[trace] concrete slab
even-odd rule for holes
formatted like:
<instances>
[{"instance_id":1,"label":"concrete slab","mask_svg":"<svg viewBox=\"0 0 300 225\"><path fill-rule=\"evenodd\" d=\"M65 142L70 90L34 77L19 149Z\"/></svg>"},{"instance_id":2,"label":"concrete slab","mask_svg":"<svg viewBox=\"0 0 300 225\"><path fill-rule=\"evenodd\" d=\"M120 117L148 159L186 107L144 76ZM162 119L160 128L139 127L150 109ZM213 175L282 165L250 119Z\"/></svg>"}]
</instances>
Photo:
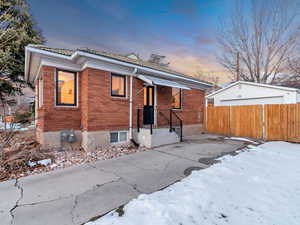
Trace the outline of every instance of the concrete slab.
<instances>
[{"instance_id":1,"label":"concrete slab","mask_svg":"<svg viewBox=\"0 0 300 225\"><path fill-rule=\"evenodd\" d=\"M137 197L140 193L136 191L133 187L127 184L120 180L119 181L113 182L94 189L76 197L76 205L74 205L72 214L73 216L73 224L81 224L87 221L92 218L102 215L116 208L116 204L118 206L125 204L132 199Z\"/></svg>"},{"instance_id":2,"label":"concrete slab","mask_svg":"<svg viewBox=\"0 0 300 225\"><path fill-rule=\"evenodd\" d=\"M110 160L101 161L42 174L27 177L19 179L16 186L15 180L0 183L0 225L8 225L12 221L14 225L68 225L72 224L79 225L87 221L93 217L102 215L136 197L142 193L149 193L154 192L172 184L188 175L194 170L202 169L209 166L199 162L199 158L212 157L225 152L231 152L242 146L243 142L218 139L218 136L206 135L187 138L183 143L160 147L155 149L137 153ZM12 211L13 217L11 216L9 211L17 204L16 208Z\"/></svg>"},{"instance_id":3,"label":"concrete slab","mask_svg":"<svg viewBox=\"0 0 300 225\"><path fill-rule=\"evenodd\" d=\"M28 204L48 201L55 200L61 198L80 194L88 190L92 189L98 185L100 185L120 179L113 174L106 172L102 172L94 168L87 165L81 165L79 166L73 167L60 170L54 171L44 174L40 174L19 179L19 183L23 188L23 197L20 202L20 204Z\"/></svg>"},{"instance_id":4,"label":"concrete slab","mask_svg":"<svg viewBox=\"0 0 300 225\"><path fill-rule=\"evenodd\" d=\"M11 181L6 181L1 183L0 188L0 224L9 224L12 219L10 212L10 211L16 204L16 203L21 196L20 190L15 186L16 182L16 180L9 180Z\"/></svg>"},{"instance_id":5,"label":"concrete slab","mask_svg":"<svg viewBox=\"0 0 300 225\"><path fill-rule=\"evenodd\" d=\"M167 154L149 150L149 151L126 156L122 160L113 160L105 162L96 162L91 164L102 171L112 173L121 178L128 183L135 186L140 192L146 193L150 193L156 190L161 189L185 177L184 172L187 168L192 167L199 167L203 168L207 167L207 166L196 161L193 161L175 156Z\"/></svg>"},{"instance_id":6,"label":"concrete slab","mask_svg":"<svg viewBox=\"0 0 300 225\"><path fill-rule=\"evenodd\" d=\"M102 168L106 171L113 172L117 175L121 177L125 182L130 184L134 186L137 190L143 193L151 193L157 190L159 190L171 184L184 178L184 172L187 168L194 167L198 167L205 168L205 165L199 163L177 158L167 164L165 164L165 168L160 171L154 170L156 169L150 170L138 170L134 167L120 167L119 166L120 170L113 168L107 169L109 168ZM134 171L136 172L131 172Z\"/></svg>"},{"instance_id":7,"label":"concrete slab","mask_svg":"<svg viewBox=\"0 0 300 225\"><path fill-rule=\"evenodd\" d=\"M219 155L223 153L231 152L236 150L243 146L245 144L242 142L231 141L229 140L223 141L219 143L213 143L213 141L209 141L204 139L200 140L186 139L185 142L173 145L154 148L153 151L157 151L163 153L169 154L175 156L197 161L202 157L210 157Z\"/></svg>"},{"instance_id":8,"label":"concrete slab","mask_svg":"<svg viewBox=\"0 0 300 225\"><path fill-rule=\"evenodd\" d=\"M173 156L153 151L154 150L149 150L147 151L141 152L134 154L129 155L122 157L122 162L126 165L130 165L142 170L160 170L164 168L164 165L177 158L176 156ZM112 162L111 161L107 166L112 168L111 164ZM100 162L98 164L105 165Z\"/></svg>"},{"instance_id":9,"label":"concrete slab","mask_svg":"<svg viewBox=\"0 0 300 225\"><path fill-rule=\"evenodd\" d=\"M41 204L37 204L21 206L17 207L14 211L14 219L12 225L68 225L72 225L72 217L71 213L74 202L74 197L72 196L67 198L62 198L58 200L47 202Z\"/></svg>"}]
</instances>

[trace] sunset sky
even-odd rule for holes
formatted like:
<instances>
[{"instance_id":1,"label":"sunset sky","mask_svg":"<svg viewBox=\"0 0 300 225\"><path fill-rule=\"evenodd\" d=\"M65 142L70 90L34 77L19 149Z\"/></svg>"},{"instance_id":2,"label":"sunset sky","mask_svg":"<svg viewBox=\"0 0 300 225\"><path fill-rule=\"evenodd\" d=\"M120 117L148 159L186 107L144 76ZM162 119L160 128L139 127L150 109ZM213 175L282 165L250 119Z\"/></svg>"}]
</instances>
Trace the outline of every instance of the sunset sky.
<instances>
[{"instance_id":1,"label":"sunset sky","mask_svg":"<svg viewBox=\"0 0 300 225\"><path fill-rule=\"evenodd\" d=\"M220 27L220 22L228 17L234 0L150 0L146 1L142 0L62 0L58 1L48 0L28 0L33 15L43 33L47 40L46 44L52 47L75 48L86 47L119 53L125 53L134 52L139 54L143 59L147 59L151 53L155 53L167 56L167 61L170 62L170 66L178 71L193 75L199 71L212 72L219 74L226 80L227 76L224 72L224 70L217 62L215 57L218 51L217 45L215 40L216 34Z\"/></svg>"}]
</instances>

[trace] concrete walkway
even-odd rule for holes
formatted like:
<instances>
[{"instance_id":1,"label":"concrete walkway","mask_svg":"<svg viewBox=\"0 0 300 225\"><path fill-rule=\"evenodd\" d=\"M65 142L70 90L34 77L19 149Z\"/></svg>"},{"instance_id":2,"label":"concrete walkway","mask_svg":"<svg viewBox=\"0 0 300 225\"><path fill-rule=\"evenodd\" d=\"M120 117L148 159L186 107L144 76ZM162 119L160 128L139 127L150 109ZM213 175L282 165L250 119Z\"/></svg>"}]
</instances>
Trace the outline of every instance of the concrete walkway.
<instances>
[{"instance_id":1,"label":"concrete walkway","mask_svg":"<svg viewBox=\"0 0 300 225\"><path fill-rule=\"evenodd\" d=\"M242 147L244 143L239 141L225 140L223 141L211 139L217 136L207 135L202 135L190 137L182 143L160 147L147 151L125 156L115 159L97 162L51 172L8 181L0 183L0 224L5 225L9 224L20 225L69 225L74 224L79 225L93 218L104 214L126 203L137 196L142 193L151 193L161 189L182 179L193 170L202 169L210 166L203 163L199 163L199 159L207 158L234 151Z\"/></svg>"}]
</instances>

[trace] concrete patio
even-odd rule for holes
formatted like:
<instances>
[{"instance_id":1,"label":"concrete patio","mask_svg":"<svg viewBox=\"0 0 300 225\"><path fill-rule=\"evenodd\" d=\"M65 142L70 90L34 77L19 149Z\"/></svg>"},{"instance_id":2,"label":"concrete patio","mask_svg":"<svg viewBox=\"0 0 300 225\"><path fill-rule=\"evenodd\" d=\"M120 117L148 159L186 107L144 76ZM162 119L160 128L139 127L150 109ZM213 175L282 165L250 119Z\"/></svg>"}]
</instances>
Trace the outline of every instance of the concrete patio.
<instances>
[{"instance_id":1,"label":"concrete patio","mask_svg":"<svg viewBox=\"0 0 300 225\"><path fill-rule=\"evenodd\" d=\"M47 173L21 178L17 180L12 180L0 183L0 217L1 225L13 224L16 225L69 225L73 224L78 225L85 223L91 219L102 215L126 203L132 199L143 193L151 193L166 187L182 179L193 170L203 169L209 166L209 163L199 163L199 159L215 157L223 154L232 152L244 146L244 142L240 141L218 139L216 135L200 135L186 138L184 142L179 144L169 145L138 153L114 159L76 166Z\"/></svg>"}]
</instances>

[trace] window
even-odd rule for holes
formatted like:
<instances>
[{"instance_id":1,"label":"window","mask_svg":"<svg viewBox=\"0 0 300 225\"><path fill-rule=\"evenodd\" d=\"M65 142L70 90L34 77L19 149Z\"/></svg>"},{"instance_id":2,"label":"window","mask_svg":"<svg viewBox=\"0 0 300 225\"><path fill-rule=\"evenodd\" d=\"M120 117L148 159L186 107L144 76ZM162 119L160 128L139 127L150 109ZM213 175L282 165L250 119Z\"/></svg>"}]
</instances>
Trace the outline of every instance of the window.
<instances>
[{"instance_id":1,"label":"window","mask_svg":"<svg viewBox=\"0 0 300 225\"><path fill-rule=\"evenodd\" d=\"M60 70L57 71L56 80L56 105L65 106L75 106L77 105L76 100L77 95L76 84L76 74L75 72L71 72Z\"/></svg>"},{"instance_id":2,"label":"window","mask_svg":"<svg viewBox=\"0 0 300 225\"><path fill-rule=\"evenodd\" d=\"M128 132L126 131L113 131L115 132L111 132L110 135L110 143L114 143L127 142L128 140Z\"/></svg>"},{"instance_id":3,"label":"window","mask_svg":"<svg viewBox=\"0 0 300 225\"><path fill-rule=\"evenodd\" d=\"M110 142L113 143L117 143L118 141L118 132L111 132L110 135Z\"/></svg>"},{"instance_id":4,"label":"window","mask_svg":"<svg viewBox=\"0 0 300 225\"><path fill-rule=\"evenodd\" d=\"M112 74L111 77L111 96L121 97L125 97L126 95L126 77L122 75Z\"/></svg>"},{"instance_id":5,"label":"window","mask_svg":"<svg viewBox=\"0 0 300 225\"><path fill-rule=\"evenodd\" d=\"M126 142L127 140L127 131L123 131L119 133L119 142Z\"/></svg>"},{"instance_id":6,"label":"window","mask_svg":"<svg viewBox=\"0 0 300 225\"><path fill-rule=\"evenodd\" d=\"M177 88L172 88L172 108L175 109L181 109L181 89Z\"/></svg>"}]
</instances>

